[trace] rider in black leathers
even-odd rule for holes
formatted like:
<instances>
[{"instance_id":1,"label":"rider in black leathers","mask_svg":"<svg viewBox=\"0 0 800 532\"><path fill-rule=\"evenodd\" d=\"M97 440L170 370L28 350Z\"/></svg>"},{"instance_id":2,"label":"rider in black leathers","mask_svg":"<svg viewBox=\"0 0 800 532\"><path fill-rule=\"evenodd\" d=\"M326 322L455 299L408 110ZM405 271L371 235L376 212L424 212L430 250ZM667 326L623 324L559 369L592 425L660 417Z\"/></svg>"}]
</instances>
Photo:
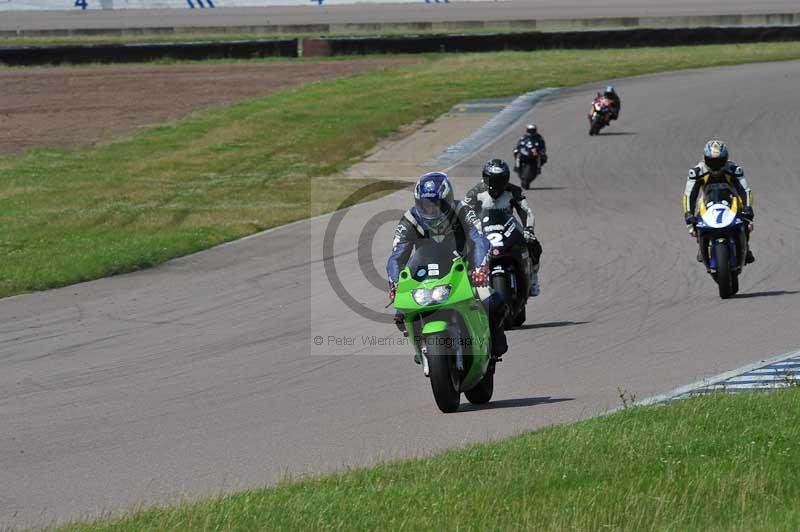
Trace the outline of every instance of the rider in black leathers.
<instances>
[{"instance_id":1,"label":"rider in black leathers","mask_svg":"<svg viewBox=\"0 0 800 532\"><path fill-rule=\"evenodd\" d=\"M548 159L545 140L542 135L538 132L538 127L534 124L529 124L526 128L526 132L519 140L514 150L514 170L519 172L519 160L517 156L520 150L520 148L530 141L533 145L539 149L541 164L545 165Z\"/></svg>"},{"instance_id":2,"label":"rider in black leathers","mask_svg":"<svg viewBox=\"0 0 800 532\"><path fill-rule=\"evenodd\" d=\"M532 262L532 268L530 296L538 296L540 292L539 275L538 277L542 247L534 232L535 219L533 210L529 204L521 188L508 182L510 175L508 165L501 159L492 159L485 164L482 175L482 181L472 188L465 196L464 203L479 215L481 210L491 208L505 210L510 217L515 210L522 223L524 236Z\"/></svg>"},{"instance_id":3,"label":"rider in black leathers","mask_svg":"<svg viewBox=\"0 0 800 532\"><path fill-rule=\"evenodd\" d=\"M610 85L605 87L604 91L602 94L602 96L610 100L612 104L612 114L611 118L615 121L618 117L621 109L621 100L619 96L616 92L613 86Z\"/></svg>"},{"instance_id":4,"label":"rider in black leathers","mask_svg":"<svg viewBox=\"0 0 800 532\"><path fill-rule=\"evenodd\" d=\"M488 261L491 245L482 232L480 223L474 211L467 204L453 200L453 189L446 174L439 172L431 172L420 177L415 187L415 205L404 213L395 230L391 253L386 267L389 280L389 300L393 303L400 272L407 264L418 241L431 238L440 243L450 239L455 240L454 247L468 259L471 270L470 277L487 312L490 322L493 358L499 359L508 349L503 324L508 308L501 295L489 287L489 273ZM402 313L396 312L395 322L399 329L405 333Z\"/></svg>"}]
</instances>

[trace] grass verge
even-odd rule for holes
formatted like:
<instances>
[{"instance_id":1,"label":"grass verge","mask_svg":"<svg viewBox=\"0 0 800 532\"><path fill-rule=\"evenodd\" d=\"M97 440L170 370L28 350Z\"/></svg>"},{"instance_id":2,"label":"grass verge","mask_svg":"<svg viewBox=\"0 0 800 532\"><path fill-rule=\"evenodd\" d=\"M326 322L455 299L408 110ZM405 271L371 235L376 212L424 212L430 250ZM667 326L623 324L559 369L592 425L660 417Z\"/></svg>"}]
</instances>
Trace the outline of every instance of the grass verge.
<instances>
[{"instance_id":1,"label":"grass verge","mask_svg":"<svg viewBox=\"0 0 800 532\"><path fill-rule=\"evenodd\" d=\"M451 451L430 458L407 461L172 507L145 511L117 519L64 527L61 532L176 530L194 531L297 530L485 530L744 531L792 531L800 529L800 484L796 480L800 470L800 427L796 422L800 404L800 391L795 387L772 393L714 395L685 400L666 407L636 408L574 424L536 431L504 441Z\"/></svg>"},{"instance_id":2,"label":"grass verge","mask_svg":"<svg viewBox=\"0 0 800 532\"><path fill-rule=\"evenodd\" d=\"M96 147L75 150L33 149L18 157L0 159L0 297L59 286L146 267L261 230L334 209L350 193L365 182L337 179L333 176L359 159L379 140L405 124L433 119L464 99L513 95L547 86L566 86L612 78L679 69L800 58L800 42L772 44L606 50L571 50L426 56L420 64L317 83L226 107L197 112L184 119L142 131L132 137ZM315 190L326 190L325 197L309 194L312 178Z\"/></svg>"}]
</instances>

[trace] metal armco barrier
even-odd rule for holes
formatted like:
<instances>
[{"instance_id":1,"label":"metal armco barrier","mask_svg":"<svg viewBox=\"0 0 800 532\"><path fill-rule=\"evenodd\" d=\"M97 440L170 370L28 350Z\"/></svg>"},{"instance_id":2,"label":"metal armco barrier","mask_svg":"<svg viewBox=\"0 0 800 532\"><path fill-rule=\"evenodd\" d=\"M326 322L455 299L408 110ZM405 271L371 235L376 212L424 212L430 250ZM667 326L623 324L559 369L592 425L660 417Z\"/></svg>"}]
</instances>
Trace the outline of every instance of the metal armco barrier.
<instances>
[{"instance_id":1,"label":"metal armco barrier","mask_svg":"<svg viewBox=\"0 0 800 532\"><path fill-rule=\"evenodd\" d=\"M510 50L525 51L561 48L577 49L766 42L800 40L800 26L781 26L777 27L727 27L676 29L649 29L487 34L372 37L268 40L182 43L85 45L77 46L35 46L0 48L0 63L11 65L35 65L39 64L137 62L161 59L198 60L217 58L235 58L240 59L275 56L285 57L355 55L383 53L480 52Z\"/></svg>"},{"instance_id":2,"label":"metal armco barrier","mask_svg":"<svg viewBox=\"0 0 800 532\"><path fill-rule=\"evenodd\" d=\"M800 40L800 26L781 26L777 27L724 27L657 29L603 30L559 32L533 32L498 34L443 35L304 39L302 43L302 55L307 56L355 55L383 53L479 52L511 50L526 51L545 49L569 48L580 49L664 46L758 42L768 42Z\"/></svg>"},{"instance_id":3,"label":"metal armco barrier","mask_svg":"<svg viewBox=\"0 0 800 532\"><path fill-rule=\"evenodd\" d=\"M220 59L245 59L267 57L296 57L298 52L298 43L296 39L279 40L184 43L133 44L86 45L76 46L35 46L0 48L0 63L19 66L51 64L63 64L141 62L164 59L189 60Z\"/></svg>"}]
</instances>

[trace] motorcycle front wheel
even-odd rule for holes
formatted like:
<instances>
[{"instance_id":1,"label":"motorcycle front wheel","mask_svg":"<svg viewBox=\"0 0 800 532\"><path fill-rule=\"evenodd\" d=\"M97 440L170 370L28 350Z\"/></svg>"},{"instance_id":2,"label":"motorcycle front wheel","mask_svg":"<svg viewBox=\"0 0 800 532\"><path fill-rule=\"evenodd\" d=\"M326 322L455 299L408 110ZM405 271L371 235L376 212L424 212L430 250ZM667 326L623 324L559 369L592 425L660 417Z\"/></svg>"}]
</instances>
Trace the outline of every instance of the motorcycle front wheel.
<instances>
[{"instance_id":1,"label":"motorcycle front wheel","mask_svg":"<svg viewBox=\"0 0 800 532\"><path fill-rule=\"evenodd\" d=\"M593 135L598 135L602 127L602 119L600 115L598 115L592 120L589 133L591 137Z\"/></svg>"},{"instance_id":2,"label":"motorcycle front wheel","mask_svg":"<svg viewBox=\"0 0 800 532\"><path fill-rule=\"evenodd\" d=\"M470 403L479 405L489 403L493 394L493 385L494 369L493 367L489 367L482 380L472 389L464 393Z\"/></svg>"},{"instance_id":3,"label":"motorcycle front wheel","mask_svg":"<svg viewBox=\"0 0 800 532\"><path fill-rule=\"evenodd\" d=\"M514 320L516 313L516 304L507 273L502 273L491 277L491 285L495 292L499 293L502 297L504 302L508 306L509 312L504 322L504 326L507 330L513 327Z\"/></svg>"},{"instance_id":4,"label":"motorcycle front wheel","mask_svg":"<svg viewBox=\"0 0 800 532\"><path fill-rule=\"evenodd\" d=\"M731 269L729 257L729 251L727 243L718 243L713 246L712 252L715 256L717 269L715 277L719 290L719 294L722 299L729 299L733 294L733 273Z\"/></svg>"},{"instance_id":5,"label":"motorcycle front wheel","mask_svg":"<svg viewBox=\"0 0 800 532\"><path fill-rule=\"evenodd\" d=\"M528 163L522 163L520 170L520 177L521 185L523 189L529 189L531 183L534 177L534 173L533 166Z\"/></svg>"},{"instance_id":6,"label":"motorcycle front wheel","mask_svg":"<svg viewBox=\"0 0 800 532\"><path fill-rule=\"evenodd\" d=\"M434 334L426 337L431 386L435 401L439 409L444 413L451 413L457 411L460 405L460 393L456 386L455 356L450 339L446 334Z\"/></svg>"}]
</instances>

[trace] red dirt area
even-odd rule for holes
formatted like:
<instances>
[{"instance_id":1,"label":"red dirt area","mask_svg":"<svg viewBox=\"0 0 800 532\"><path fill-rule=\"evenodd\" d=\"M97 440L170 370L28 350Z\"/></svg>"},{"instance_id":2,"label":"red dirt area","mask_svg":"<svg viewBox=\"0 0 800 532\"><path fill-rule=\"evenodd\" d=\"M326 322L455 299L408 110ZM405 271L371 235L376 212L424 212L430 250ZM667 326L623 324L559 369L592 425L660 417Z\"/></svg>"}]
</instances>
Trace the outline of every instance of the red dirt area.
<instances>
[{"instance_id":1,"label":"red dirt area","mask_svg":"<svg viewBox=\"0 0 800 532\"><path fill-rule=\"evenodd\" d=\"M114 134L180 117L198 109L265 95L282 88L416 62L415 58L383 58L377 59L308 62L152 65L32 68L16 68L0 69L0 156L17 154L32 146L50 146L71 147L94 144L110 138Z\"/></svg>"}]
</instances>

